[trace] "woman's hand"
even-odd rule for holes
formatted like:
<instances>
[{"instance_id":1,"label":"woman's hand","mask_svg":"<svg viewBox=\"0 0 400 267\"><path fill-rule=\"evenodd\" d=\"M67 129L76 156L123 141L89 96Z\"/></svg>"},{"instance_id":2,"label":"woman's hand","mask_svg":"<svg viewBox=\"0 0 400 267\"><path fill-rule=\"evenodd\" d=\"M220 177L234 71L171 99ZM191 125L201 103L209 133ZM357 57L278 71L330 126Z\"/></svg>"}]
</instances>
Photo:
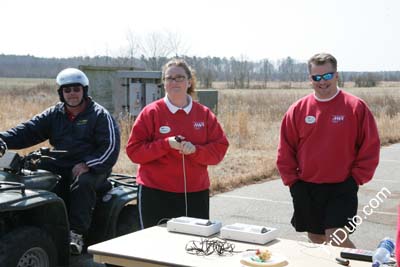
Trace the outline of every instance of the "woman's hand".
<instances>
[{"instance_id":1,"label":"woman's hand","mask_svg":"<svg viewBox=\"0 0 400 267\"><path fill-rule=\"evenodd\" d=\"M181 151L182 154L187 155L191 154L196 152L196 149L195 144L194 146L191 142L183 141L181 143L182 148Z\"/></svg>"},{"instance_id":2,"label":"woman's hand","mask_svg":"<svg viewBox=\"0 0 400 267\"><path fill-rule=\"evenodd\" d=\"M188 155L196 152L196 147L192 143L188 141L184 141L185 137L181 136L178 136L178 138L176 137L169 137L168 140L170 147L176 150L181 151L179 152L185 155Z\"/></svg>"},{"instance_id":3,"label":"woman's hand","mask_svg":"<svg viewBox=\"0 0 400 267\"><path fill-rule=\"evenodd\" d=\"M184 139L184 137L180 136L178 138L174 136L170 137L169 136L168 140L170 147L176 150L181 150L182 148L181 144Z\"/></svg>"}]
</instances>

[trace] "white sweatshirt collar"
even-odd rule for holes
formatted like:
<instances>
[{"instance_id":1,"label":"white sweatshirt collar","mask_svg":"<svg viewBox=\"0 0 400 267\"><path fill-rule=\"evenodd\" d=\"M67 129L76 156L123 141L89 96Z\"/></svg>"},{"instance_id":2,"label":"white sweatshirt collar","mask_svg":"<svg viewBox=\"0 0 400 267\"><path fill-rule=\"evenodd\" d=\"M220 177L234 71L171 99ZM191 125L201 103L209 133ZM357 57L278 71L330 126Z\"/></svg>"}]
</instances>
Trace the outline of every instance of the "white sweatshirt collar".
<instances>
[{"instance_id":1,"label":"white sweatshirt collar","mask_svg":"<svg viewBox=\"0 0 400 267\"><path fill-rule=\"evenodd\" d=\"M187 95L188 100L189 104L186 107L182 108L176 106L172 104L170 100L168 99L167 94L164 98L164 102L165 102L168 108L171 112L171 113L175 114L178 110L184 110L186 114L189 114L192 108L192 99L190 95Z\"/></svg>"},{"instance_id":2,"label":"white sweatshirt collar","mask_svg":"<svg viewBox=\"0 0 400 267\"><path fill-rule=\"evenodd\" d=\"M339 93L340 92L340 88L337 88L337 92L331 97L327 99L322 99L317 97L315 93L314 92L314 97L317 101L322 102L326 102L330 101L336 97Z\"/></svg>"}]
</instances>

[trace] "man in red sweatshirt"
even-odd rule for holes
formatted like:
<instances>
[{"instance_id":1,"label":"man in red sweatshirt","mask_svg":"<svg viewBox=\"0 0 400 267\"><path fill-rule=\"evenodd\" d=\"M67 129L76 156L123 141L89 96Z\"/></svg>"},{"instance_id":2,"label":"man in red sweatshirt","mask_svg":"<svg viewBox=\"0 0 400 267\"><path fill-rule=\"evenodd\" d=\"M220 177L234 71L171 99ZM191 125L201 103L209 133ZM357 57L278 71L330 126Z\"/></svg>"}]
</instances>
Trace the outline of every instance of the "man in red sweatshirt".
<instances>
[{"instance_id":1,"label":"man in red sweatshirt","mask_svg":"<svg viewBox=\"0 0 400 267\"><path fill-rule=\"evenodd\" d=\"M314 92L293 103L284 116L281 127L277 159L277 166L284 184L290 187L290 192L293 198L294 212L291 222L297 232L307 232L310 240L315 243L322 243L346 247L355 247L348 237L349 233L354 232L356 224L352 221L357 213L358 200L357 196L358 186L371 180L379 161L380 142L377 127L373 116L366 103L361 99L342 90L337 87L338 76L336 59L332 55L323 53L314 55L308 62L309 76Z\"/></svg>"}]
</instances>

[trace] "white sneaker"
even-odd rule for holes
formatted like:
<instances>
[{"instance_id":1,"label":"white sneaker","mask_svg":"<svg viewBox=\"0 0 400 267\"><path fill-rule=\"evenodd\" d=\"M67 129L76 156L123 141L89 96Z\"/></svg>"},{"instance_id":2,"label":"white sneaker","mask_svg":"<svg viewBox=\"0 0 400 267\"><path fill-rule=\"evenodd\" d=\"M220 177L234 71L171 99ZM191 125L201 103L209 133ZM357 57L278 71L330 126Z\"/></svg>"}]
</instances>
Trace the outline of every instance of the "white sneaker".
<instances>
[{"instance_id":1,"label":"white sneaker","mask_svg":"<svg viewBox=\"0 0 400 267\"><path fill-rule=\"evenodd\" d=\"M83 240L83 236L74 232L71 229L70 234L70 250L71 254L75 255L79 255L83 252L82 251L84 244Z\"/></svg>"}]
</instances>

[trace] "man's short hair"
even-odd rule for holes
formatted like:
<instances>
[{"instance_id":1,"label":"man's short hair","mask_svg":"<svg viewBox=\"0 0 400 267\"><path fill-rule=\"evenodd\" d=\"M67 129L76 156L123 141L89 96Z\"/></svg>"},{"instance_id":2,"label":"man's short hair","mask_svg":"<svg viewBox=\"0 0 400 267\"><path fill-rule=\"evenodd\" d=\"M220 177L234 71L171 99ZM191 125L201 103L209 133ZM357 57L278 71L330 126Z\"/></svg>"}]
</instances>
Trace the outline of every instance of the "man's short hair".
<instances>
[{"instance_id":1,"label":"man's short hair","mask_svg":"<svg viewBox=\"0 0 400 267\"><path fill-rule=\"evenodd\" d=\"M326 53L318 53L311 57L308 61L308 69L310 74L312 65L323 65L327 63L330 63L332 66L335 72L337 71L337 61L335 57L330 54Z\"/></svg>"}]
</instances>

